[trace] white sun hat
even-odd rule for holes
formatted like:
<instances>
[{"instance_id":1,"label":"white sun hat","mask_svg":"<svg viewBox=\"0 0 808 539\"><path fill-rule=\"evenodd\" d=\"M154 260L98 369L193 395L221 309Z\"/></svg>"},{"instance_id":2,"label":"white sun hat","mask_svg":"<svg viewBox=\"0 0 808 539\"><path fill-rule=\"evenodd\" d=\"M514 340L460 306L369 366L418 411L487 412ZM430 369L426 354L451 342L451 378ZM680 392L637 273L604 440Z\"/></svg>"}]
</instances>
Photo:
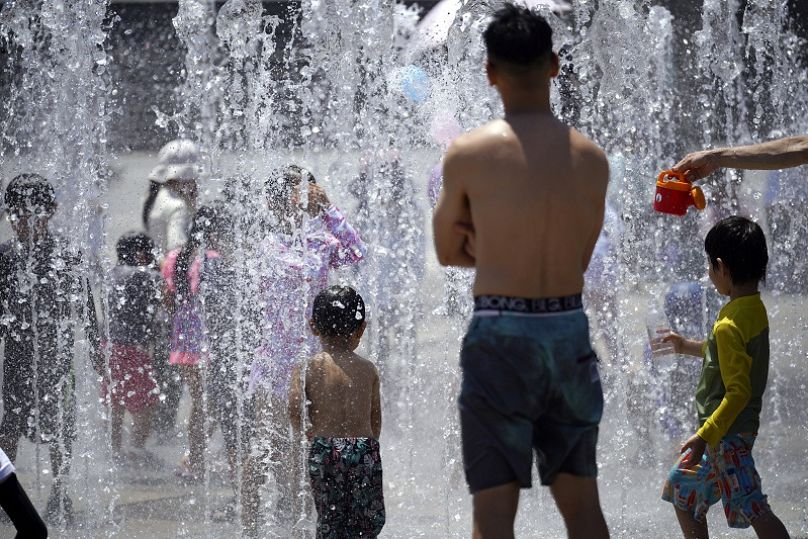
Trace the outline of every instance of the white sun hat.
<instances>
[{"instance_id":1,"label":"white sun hat","mask_svg":"<svg viewBox=\"0 0 808 539\"><path fill-rule=\"evenodd\" d=\"M170 180L189 181L195 181L201 177L203 171L201 155L197 147L192 141L185 139L178 139L165 144L158 154L158 164L150 173L149 180L160 183L164 183Z\"/></svg>"}]
</instances>

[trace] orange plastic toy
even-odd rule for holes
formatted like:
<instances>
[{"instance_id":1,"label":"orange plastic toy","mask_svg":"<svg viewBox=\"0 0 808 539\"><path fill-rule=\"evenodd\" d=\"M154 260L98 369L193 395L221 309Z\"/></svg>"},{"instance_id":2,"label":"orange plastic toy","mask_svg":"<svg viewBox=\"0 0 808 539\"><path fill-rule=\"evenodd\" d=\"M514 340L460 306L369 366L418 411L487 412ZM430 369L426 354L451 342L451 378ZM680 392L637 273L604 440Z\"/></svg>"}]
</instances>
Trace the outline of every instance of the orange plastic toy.
<instances>
[{"instance_id":1,"label":"orange plastic toy","mask_svg":"<svg viewBox=\"0 0 808 539\"><path fill-rule=\"evenodd\" d=\"M659 174L656 184L656 192L653 207L656 211L680 216L684 216L691 205L702 211L706 206L706 200L703 192L700 187L695 187L685 177L683 173L666 170Z\"/></svg>"}]
</instances>

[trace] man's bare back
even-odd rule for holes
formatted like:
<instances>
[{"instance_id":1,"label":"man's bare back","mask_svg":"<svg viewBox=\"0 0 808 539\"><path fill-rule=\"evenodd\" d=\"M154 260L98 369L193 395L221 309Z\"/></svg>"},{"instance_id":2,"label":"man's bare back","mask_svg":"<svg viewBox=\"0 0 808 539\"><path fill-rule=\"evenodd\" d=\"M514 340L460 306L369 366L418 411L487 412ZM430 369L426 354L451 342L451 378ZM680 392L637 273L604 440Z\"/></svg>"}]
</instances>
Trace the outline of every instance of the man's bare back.
<instances>
[{"instance_id":1,"label":"man's bare back","mask_svg":"<svg viewBox=\"0 0 808 539\"><path fill-rule=\"evenodd\" d=\"M311 425L308 435L312 437L358 437L379 438L381 426L379 379L376 367L372 363L353 352L331 350L318 353L309 361L305 384L306 399L310 402L309 411Z\"/></svg>"},{"instance_id":2,"label":"man's bare back","mask_svg":"<svg viewBox=\"0 0 808 539\"><path fill-rule=\"evenodd\" d=\"M452 224L441 221L458 216L473 226L473 258L469 256L465 263L476 267L475 295L497 295L535 298L563 296L580 293L583 287L583 277L603 222L604 201L608 178L608 163L602 150L577 131L562 124L549 113L513 114L489 123L457 139L447 153L444 163L444 205L449 207L444 216L436 213L435 226L439 257L442 263L458 264L444 256L464 240L455 228L451 239ZM441 258L441 242L447 248Z\"/></svg>"}]
</instances>

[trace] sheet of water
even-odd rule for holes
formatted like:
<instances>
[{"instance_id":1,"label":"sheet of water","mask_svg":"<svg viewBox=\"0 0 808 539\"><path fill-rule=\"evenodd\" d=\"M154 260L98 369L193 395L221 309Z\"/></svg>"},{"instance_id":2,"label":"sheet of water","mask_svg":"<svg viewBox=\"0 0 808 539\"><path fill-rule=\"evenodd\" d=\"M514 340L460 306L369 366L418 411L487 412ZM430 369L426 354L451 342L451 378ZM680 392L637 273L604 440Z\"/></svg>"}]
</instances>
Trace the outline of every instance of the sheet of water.
<instances>
[{"instance_id":1,"label":"sheet of water","mask_svg":"<svg viewBox=\"0 0 808 539\"><path fill-rule=\"evenodd\" d=\"M485 81L480 33L498 0L463 0L445 41L414 46L418 14L388 0L306 0L290 6L291 31L254 0L180 0L173 28L185 49L184 75L173 102L152 103L167 140L177 134L200 141L211 173L203 185L206 198L215 197L225 177L244 176L240 196L255 199L268 169L293 161L309 166L370 243L370 256L357 270L332 276L356 284L369 301L372 325L361 350L382 367L385 423L382 440L388 520L383 537L460 537L469 535L470 502L463 483L455 402L459 381L457 353L467 317L470 275L437 267L429 244L427 177L454 131L473 127L502 112L495 94ZM645 359L644 305L676 282L701 280L705 271L700 238L712 222L731 212L750 212L767 224L777 271L765 296L772 322L773 359L762 432L755 451L771 502L795 536L808 534L806 457L805 278L792 251L806 225L799 198L782 187L773 206L765 200L767 176L746 178L730 173L710 193L711 210L677 220L650 212L654 176L686 149L808 131L808 94L793 91L805 83L804 45L790 32L786 5L762 1L705 0L697 30L686 29L666 8L643 0L576 4L564 18L548 13L562 58L562 74L553 86L553 106L560 116L589 135L614 156L609 201L614 213L606 279L588 289L588 306L599 355L607 402L599 452L603 505L614 537L675 537L677 528L669 507L658 500L658 492L678 445L692 430L691 393L699 365L679 365L680 379L660 375ZM5 180L22 170L39 171L55 181L61 202L55 225L83 252L104 304L110 249L120 232L136 226L145 177L153 163L148 154L112 154L104 134L114 120L108 98L115 92L106 73L117 57L105 48L107 32L116 22L105 0L33 2L19 0L2 5L0 36L10 53L2 74L10 89L1 109L0 169ZM71 491L80 512L75 528L53 530L58 537L218 537L236 532L235 525L212 521L210 511L230 495L221 470L212 469L201 486L181 487L169 470L124 470L111 462L107 426L82 341L75 362L79 399L79 436L73 460ZM517 530L523 536L560 537L564 528L545 488L524 492ZM49 463L46 452L23 443L19 469L37 504L47 496ZM696 311L704 332L715 309L705 292ZM170 464L179 459L185 441L181 438L160 453ZM718 510L709 520L714 530L724 530ZM264 494L271 506L276 490L270 481ZM214 461L220 448L215 438L208 452ZM276 39L280 31L290 31L290 40Z\"/></svg>"}]
</instances>

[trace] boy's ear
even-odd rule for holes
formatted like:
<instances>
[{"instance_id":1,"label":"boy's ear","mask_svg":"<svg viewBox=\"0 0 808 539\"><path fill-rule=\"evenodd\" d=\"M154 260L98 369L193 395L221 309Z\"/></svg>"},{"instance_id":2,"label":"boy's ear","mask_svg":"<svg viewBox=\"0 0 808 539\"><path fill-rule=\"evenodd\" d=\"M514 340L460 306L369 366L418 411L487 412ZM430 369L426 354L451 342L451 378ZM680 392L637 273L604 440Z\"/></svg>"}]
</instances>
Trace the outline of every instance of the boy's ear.
<instances>
[{"instance_id":1,"label":"boy's ear","mask_svg":"<svg viewBox=\"0 0 808 539\"><path fill-rule=\"evenodd\" d=\"M729 271L728 268L724 262L721 258L716 258L716 269L715 267L716 272L726 277L730 277Z\"/></svg>"},{"instance_id":2,"label":"boy's ear","mask_svg":"<svg viewBox=\"0 0 808 539\"><path fill-rule=\"evenodd\" d=\"M314 335L315 336L319 337L320 333L315 324L312 318L309 321L309 325L311 330Z\"/></svg>"},{"instance_id":3,"label":"boy's ear","mask_svg":"<svg viewBox=\"0 0 808 539\"><path fill-rule=\"evenodd\" d=\"M490 86L496 86L497 82L497 77L496 68L493 63L489 60L487 60L485 68L488 81Z\"/></svg>"},{"instance_id":4,"label":"boy's ear","mask_svg":"<svg viewBox=\"0 0 808 539\"><path fill-rule=\"evenodd\" d=\"M558 54L552 51L550 61L550 78L554 78L557 77L560 71L560 62Z\"/></svg>"}]
</instances>

